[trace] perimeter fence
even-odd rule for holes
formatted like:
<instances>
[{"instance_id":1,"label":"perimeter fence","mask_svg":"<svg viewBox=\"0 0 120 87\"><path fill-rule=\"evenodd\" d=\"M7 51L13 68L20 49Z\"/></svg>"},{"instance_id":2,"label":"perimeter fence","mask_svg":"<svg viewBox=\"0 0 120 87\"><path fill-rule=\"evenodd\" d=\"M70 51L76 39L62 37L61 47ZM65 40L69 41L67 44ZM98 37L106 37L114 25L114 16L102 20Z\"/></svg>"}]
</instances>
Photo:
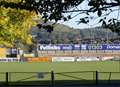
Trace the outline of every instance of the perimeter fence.
<instances>
[{"instance_id":1,"label":"perimeter fence","mask_svg":"<svg viewBox=\"0 0 120 87\"><path fill-rule=\"evenodd\" d=\"M46 86L63 85L75 85L92 84L97 84L95 85L100 84L120 84L120 72L106 72L90 71L86 71L70 72L62 72L56 73L53 71L49 72L1 72L0 75L0 85L37 85Z\"/></svg>"}]
</instances>

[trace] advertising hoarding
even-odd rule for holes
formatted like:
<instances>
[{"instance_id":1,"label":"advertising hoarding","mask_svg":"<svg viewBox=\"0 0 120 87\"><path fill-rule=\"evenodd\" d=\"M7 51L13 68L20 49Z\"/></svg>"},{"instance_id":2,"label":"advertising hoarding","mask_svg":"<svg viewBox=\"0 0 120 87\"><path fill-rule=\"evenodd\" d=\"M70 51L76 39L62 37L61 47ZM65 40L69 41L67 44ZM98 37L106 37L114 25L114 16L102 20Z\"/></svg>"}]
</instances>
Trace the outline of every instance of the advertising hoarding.
<instances>
[{"instance_id":1,"label":"advertising hoarding","mask_svg":"<svg viewBox=\"0 0 120 87\"><path fill-rule=\"evenodd\" d=\"M62 50L60 51L65 50L120 50L120 44L97 44L99 45L95 44L63 44L59 45L40 45L38 46L38 50L60 50L58 51Z\"/></svg>"},{"instance_id":2,"label":"advertising hoarding","mask_svg":"<svg viewBox=\"0 0 120 87\"><path fill-rule=\"evenodd\" d=\"M120 45L118 44L113 44L111 45L106 45L106 49L109 50L120 50Z\"/></svg>"},{"instance_id":3,"label":"advertising hoarding","mask_svg":"<svg viewBox=\"0 0 120 87\"><path fill-rule=\"evenodd\" d=\"M52 57L52 62L74 62L75 61L75 57Z\"/></svg>"},{"instance_id":4,"label":"advertising hoarding","mask_svg":"<svg viewBox=\"0 0 120 87\"><path fill-rule=\"evenodd\" d=\"M61 49L60 46L56 45L39 45L38 48L38 50L60 50Z\"/></svg>"},{"instance_id":5,"label":"advertising hoarding","mask_svg":"<svg viewBox=\"0 0 120 87\"><path fill-rule=\"evenodd\" d=\"M74 45L60 45L60 47L61 49L59 50L73 50L74 46L73 48Z\"/></svg>"}]
</instances>

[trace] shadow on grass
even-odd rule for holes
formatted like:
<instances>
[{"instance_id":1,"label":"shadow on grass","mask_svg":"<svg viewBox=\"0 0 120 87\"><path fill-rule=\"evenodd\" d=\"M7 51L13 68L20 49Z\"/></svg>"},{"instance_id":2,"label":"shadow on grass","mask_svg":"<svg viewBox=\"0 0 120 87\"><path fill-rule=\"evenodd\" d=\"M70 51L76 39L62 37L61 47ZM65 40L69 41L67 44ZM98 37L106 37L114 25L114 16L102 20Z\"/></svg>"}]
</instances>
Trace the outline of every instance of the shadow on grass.
<instances>
[{"instance_id":1,"label":"shadow on grass","mask_svg":"<svg viewBox=\"0 0 120 87\"><path fill-rule=\"evenodd\" d=\"M57 80L53 82L49 81L45 81L47 80L43 81L28 81L14 82L10 82L6 84L7 83L1 82L0 85L18 86L54 86L52 85L57 86L72 86L87 85L103 85L101 84L108 85L106 84L111 85L109 84L114 85L112 84L116 85L120 85L120 80L110 80L112 81L104 80L99 80L96 84L96 81L94 80Z\"/></svg>"}]
</instances>

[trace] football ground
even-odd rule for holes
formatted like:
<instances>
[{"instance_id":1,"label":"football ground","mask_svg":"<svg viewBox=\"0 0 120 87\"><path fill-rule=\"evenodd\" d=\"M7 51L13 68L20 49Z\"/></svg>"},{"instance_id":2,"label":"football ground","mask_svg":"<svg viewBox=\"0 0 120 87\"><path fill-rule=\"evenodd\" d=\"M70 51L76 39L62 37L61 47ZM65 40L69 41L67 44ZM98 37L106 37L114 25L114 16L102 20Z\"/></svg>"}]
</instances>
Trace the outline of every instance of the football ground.
<instances>
[{"instance_id":1,"label":"football ground","mask_svg":"<svg viewBox=\"0 0 120 87\"><path fill-rule=\"evenodd\" d=\"M29 62L31 63L25 62L1 62L0 65L0 72L50 72L52 70L55 72L69 72L84 71L92 71L107 72L119 72L120 70L120 62L118 61L98 61L94 62Z\"/></svg>"},{"instance_id":2,"label":"football ground","mask_svg":"<svg viewBox=\"0 0 120 87\"><path fill-rule=\"evenodd\" d=\"M27 82L29 84L38 84L35 82L39 82L39 84L46 84L50 85L51 83L51 71L55 72L54 73L54 79L56 82L57 83L61 84L61 82L67 84L74 83L74 84L82 82L83 83L95 83L96 79L96 70L98 73L98 80L107 80L105 81L114 80L120 80L120 62L118 61L101 61L97 62L52 62L54 63L48 62L49 63L42 62L44 63L36 62L37 63L32 62L28 63L29 62L12 62L0 63L0 81L6 82L6 72L8 72L8 81L11 82L15 82L16 85L16 83L23 84L25 82Z\"/></svg>"}]
</instances>

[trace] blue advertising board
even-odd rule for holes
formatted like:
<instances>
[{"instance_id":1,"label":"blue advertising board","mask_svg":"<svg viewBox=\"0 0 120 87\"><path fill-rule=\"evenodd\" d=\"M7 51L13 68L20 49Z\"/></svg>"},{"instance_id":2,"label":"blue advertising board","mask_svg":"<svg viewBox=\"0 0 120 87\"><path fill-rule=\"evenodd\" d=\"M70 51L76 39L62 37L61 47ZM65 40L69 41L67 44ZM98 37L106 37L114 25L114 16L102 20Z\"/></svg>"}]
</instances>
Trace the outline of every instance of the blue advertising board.
<instances>
[{"instance_id":1,"label":"blue advertising board","mask_svg":"<svg viewBox=\"0 0 120 87\"><path fill-rule=\"evenodd\" d=\"M102 45L90 44L86 46L86 49L89 50L102 50L103 48L103 46Z\"/></svg>"},{"instance_id":2,"label":"blue advertising board","mask_svg":"<svg viewBox=\"0 0 120 87\"><path fill-rule=\"evenodd\" d=\"M80 49L83 50L87 50L87 44L81 44Z\"/></svg>"},{"instance_id":3,"label":"blue advertising board","mask_svg":"<svg viewBox=\"0 0 120 87\"><path fill-rule=\"evenodd\" d=\"M61 44L59 45L40 45L38 46L38 50L120 50L120 44L98 44L100 45L92 44Z\"/></svg>"},{"instance_id":4,"label":"blue advertising board","mask_svg":"<svg viewBox=\"0 0 120 87\"><path fill-rule=\"evenodd\" d=\"M81 45L79 44L71 45L73 44L60 44L58 45L38 45L38 50L80 50L81 49Z\"/></svg>"},{"instance_id":5,"label":"blue advertising board","mask_svg":"<svg viewBox=\"0 0 120 87\"><path fill-rule=\"evenodd\" d=\"M17 49L11 49L11 54L17 54Z\"/></svg>"},{"instance_id":6,"label":"blue advertising board","mask_svg":"<svg viewBox=\"0 0 120 87\"><path fill-rule=\"evenodd\" d=\"M86 45L86 50L120 50L120 45L118 44L103 44L97 45L90 44Z\"/></svg>"},{"instance_id":7,"label":"blue advertising board","mask_svg":"<svg viewBox=\"0 0 120 87\"><path fill-rule=\"evenodd\" d=\"M73 45L65 44L67 45L60 45L60 47L61 49L59 50L73 50Z\"/></svg>"},{"instance_id":8,"label":"blue advertising board","mask_svg":"<svg viewBox=\"0 0 120 87\"><path fill-rule=\"evenodd\" d=\"M60 50L61 49L60 46L56 45L39 45L38 48L38 50Z\"/></svg>"},{"instance_id":9,"label":"blue advertising board","mask_svg":"<svg viewBox=\"0 0 120 87\"><path fill-rule=\"evenodd\" d=\"M118 44L112 44L110 45L106 45L106 49L109 50L120 50L120 45Z\"/></svg>"},{"instance_id":10,"label":"blue advertising board","mask_svg":"<svg viewBox=\"0 0 120 87\"><path fill-rule=\"evenodd\" d=\"M73 50L81 50L81 45L80 44L77 44L73 45Z\"/></svg>"}]
</instances>

